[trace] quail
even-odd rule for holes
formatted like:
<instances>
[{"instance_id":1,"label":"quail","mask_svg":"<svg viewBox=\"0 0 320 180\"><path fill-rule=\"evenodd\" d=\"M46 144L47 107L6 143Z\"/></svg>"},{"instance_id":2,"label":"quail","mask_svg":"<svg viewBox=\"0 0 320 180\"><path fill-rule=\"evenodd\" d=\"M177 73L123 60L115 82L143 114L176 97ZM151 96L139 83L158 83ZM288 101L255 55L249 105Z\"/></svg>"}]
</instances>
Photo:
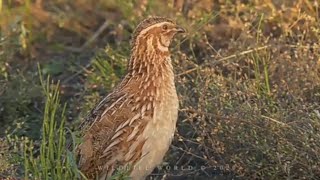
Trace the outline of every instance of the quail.
<instances>
[{"instance_id":1,"label":"quail","mask_svg":"<svg viewBox=\"0 0 320 180\"><path fill-rule=\"evenodd\" d=\"M127 170L131 179L136 180L144 179L152 172L155 167L161 163L172 141L176 127L179 106L177 94L174 81L174 74L170 54L169 47L174 37L177 33L185 33L184 29L171 20L163 17L152 17L144 20L138 25L133 34L131 45L131 52L126 74L120 83L104 98L93 108L89 114L81 124L80 127L83 139L78 148L80 158L79 163L80 170L90 179L98 179L102 180L110 178L118 170Z\"/></svg>"}]
</instances>

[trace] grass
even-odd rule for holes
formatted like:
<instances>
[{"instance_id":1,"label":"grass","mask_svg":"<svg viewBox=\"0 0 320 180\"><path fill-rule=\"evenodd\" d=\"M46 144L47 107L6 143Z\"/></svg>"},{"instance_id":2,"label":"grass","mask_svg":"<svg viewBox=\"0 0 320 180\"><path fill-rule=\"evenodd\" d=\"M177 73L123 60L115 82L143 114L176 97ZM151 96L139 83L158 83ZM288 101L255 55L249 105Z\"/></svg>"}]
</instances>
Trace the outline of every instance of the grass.
<instances>
[{"instance_id":1,"label":"grass","mask_svg":"<svg viewBox=\"0 0 320 180\"><path fill-rule=\"evenodd\" d=\"M59 83L54 87L50 84L50 80L48 76L46 83L42 78L41 83L46 100L44 111L43 123L42 127L41 138L40 151L38 155L33 154L35 153L34 147L35 145L33 141L28 141L24 146L24 165L23 163L24 171L24 179L79 179L80 177L84 177L81 172L77 169L76 160L75 154L67 149L65 148L67 147L66 142L67 132L65 128L65 114L66 104L62 108L60 104L59 89ZM60 116L58 116L60 108L62 112Z\"/></svg>"},{"instance_id":2,"label":"grass","mask_svg":"<svg viewBox=\"0 0 320 180\"><path fill-rule=\"evenodd\" d=\"M77 125L99 99L106 95L120 80L124 73L130 50L129 41L133 29L140 20L149 15L163 15L175 19L190 32L186 36L175 40L171 49L180 103L178 126L174 141L162 165L154 171L152 178L161 179L163 175L170 176L178 175L184 178L207 178L242 179L319 179L320 129L319 103L320 99L320 47L319 6L313 1L304 0L294 1L284 0L281 5L274 1L230 1L222 2L201 1L197 2L185 1L130 1L130 3L118 3L112 0L102 1L79 1L71 3L65 0L54 1L0 1L0 132L0 178L8 177L23 178L46 177L50 179L55 172L59 178L65 175L73 176L78 173L75 166L68 166L73 161L69 152L64 148L66 128L75 133ZM94 41L89 40L106 21L108 25ZM39 77L48 75L54 83L60 81L60 85L48 84L50 80L38 81ZM38 73L38 63L44 68ZM26 158L24 151L31 154L30 158ZM85 44L84 49L78 50ZM65 107L60 105L67 103Z\"/></svg>"}]
</instances>

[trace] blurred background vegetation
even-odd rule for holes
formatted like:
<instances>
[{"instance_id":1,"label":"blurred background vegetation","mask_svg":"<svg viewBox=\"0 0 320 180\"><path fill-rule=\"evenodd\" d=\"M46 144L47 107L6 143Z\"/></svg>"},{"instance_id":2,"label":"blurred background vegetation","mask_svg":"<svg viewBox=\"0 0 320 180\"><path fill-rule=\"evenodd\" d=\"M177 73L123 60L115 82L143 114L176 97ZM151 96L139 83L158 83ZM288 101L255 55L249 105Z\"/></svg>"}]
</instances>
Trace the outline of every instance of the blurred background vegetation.
<instances>
[{"instance_id":1,"label":"blurred background vegetation","mask_svg":"<svg viewBox=\"0 0 320 180\"><path fill-rule=\"evenodd\" d=\"M130 36L139 21L151 15L159 15L171 18L187 29L188 33L185 37L176 39L171 48L176 77L176 83L180 101L178 128L172 145L163 165L170 168L157 168L150 178L160 179L165 175L168 179L205 177L227 179L320 179L320 22L319 1L315 0L225 0L168 0L164 1L146 0L127 1L107 0L79 0L75 1L61 0L0 0L0 178L29 178L25 175L27 168L33 167L33 174L37 168L31 164L37 162L41 165L45 152L51 153L50 149L42 149L47 142L43 140L46 136L45 123L49 118L45 107L58 107L58 104L66 104L65 108L59 105L56 118L58 138L65 133L57 124L61 124L75 131L82 117L104 96L111 90L124 74L130 50ZM66 152L57 146L61 156L70 156ZM51 94L57 94L60 98L52 100ZM30 154L26 156L26 146ZM65 166L64 161L57 166ZM42 78L49 75L51 79ZM68 172L77 174L76 170ZM40 83L41 77L45 83ZM64 142L63 138L58 142Z\"/></svg>"}]
</instances>

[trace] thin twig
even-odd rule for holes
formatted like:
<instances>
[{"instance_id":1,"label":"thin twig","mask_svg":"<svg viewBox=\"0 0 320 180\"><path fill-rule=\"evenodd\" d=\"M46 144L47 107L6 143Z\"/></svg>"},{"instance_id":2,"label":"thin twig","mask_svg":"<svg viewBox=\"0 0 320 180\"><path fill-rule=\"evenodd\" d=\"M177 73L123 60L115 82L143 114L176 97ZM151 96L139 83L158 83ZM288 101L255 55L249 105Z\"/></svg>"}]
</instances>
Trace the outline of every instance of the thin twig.
<instances>
[{"instance_id":1,"label":"thin twig","mask_svg":"<svg viewBox=\"0 0 320 180\"><path fill-rule=\"evenodd\" d=\"M188 151L181 148L182 147L176 147L178 146L170 145L175 148L176 148L181 151L185 153L193 156L202 160L206 161L209 159L206 159L200 156Z\"/></svg>"},{"instance_id":2,"label":"thin twig","mask_svg":"<svg viewBox=\"0 0 320 180\"><path fill-rule=\"evenodd\" d=\"M266 49L270 47L270 45L266 46L264 46L248 50L238 53L240 54L235 54L225 57L222 58L218 60L214 61L214 63L216 63L228 60L234 58L248 54L253 52L262 50ZM195 67L195 68L190 69L186 71L176 75L176 76L180 77L179 76L183 75L188 74L197 70L203 67L204 66L210 65L208 64L203 64L205 65Z\"/></svg>"},{"instance_id":3,"label":"thin twig","mask_svg":"<svg viewBox=\"0 0 320 180\"><path fill-rule=\"evenodd\" d=\"M81 49L83 49L93 42L96 38L97 39L98 36L106 29L109 24L108 20L105 20L104 22L94 34L81 46Z\"/></svg>"},{"instance_id":4,"label":"thin twig","mask_svg":"<svg viewBox=\"0 0 320 180\"><path fill-rule=\"evenodd\" d=\"M79 48L73 47L64 47L67 49L74 52L79 52L77 53L81 52L87 47L95 40L96 40L99 35L108 27L109 23L108 19L107 21L106 19L104 22L94 34Z\"/></svg>"},{"instance_id":5,"label":"thin twig","mask_svg":"<svg viewBox=\"0 0 320 180\"><path fill-rule=\"evenodd\" d=\"M79 70L75 73L70 76L64 80L63 79L62 84L66 84L67 83L73 79L77 76L84 72L89 73L91 72L87 70L91 65L91 60L87 65L83 67L83 66L78 65L80 68L80 70Z\"/></svg>"},{"instance_id":6,"label":"thin twig","mask_svg":"<svg viewBox=\"0 0 320 180\"><path fill-rule=\"evenodd\" d=\"M262 115L260 116L262 117L276 123L280 124L280 125L288 127L288 125L284 123L274 119L273 118Z\"/></svg>"}]
</instances>

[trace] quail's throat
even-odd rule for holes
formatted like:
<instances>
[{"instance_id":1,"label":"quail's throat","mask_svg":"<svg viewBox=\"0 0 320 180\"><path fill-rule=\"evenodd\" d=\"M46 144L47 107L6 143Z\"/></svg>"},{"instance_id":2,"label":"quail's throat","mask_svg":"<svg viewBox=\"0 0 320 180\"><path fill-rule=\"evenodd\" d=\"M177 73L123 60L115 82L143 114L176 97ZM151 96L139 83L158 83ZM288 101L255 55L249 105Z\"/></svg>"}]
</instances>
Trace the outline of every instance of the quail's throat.
<instances>
[{"instance_id":1,"label":"quail's throat","mask_svg":"<svg viewBox=\"0 0 320 180\"><path fill-rule=\"evenodd\" d=\"M138 41L131 51L132 52L128 68L128 72L132 75L152 74L159 75L161 75L157 73L163 73L163 71L170 70L172 71L170 56L169 52L168 47L162 45L160 39L150 37L148 40L142 41Z\"/></svg>"}]
</instances>

